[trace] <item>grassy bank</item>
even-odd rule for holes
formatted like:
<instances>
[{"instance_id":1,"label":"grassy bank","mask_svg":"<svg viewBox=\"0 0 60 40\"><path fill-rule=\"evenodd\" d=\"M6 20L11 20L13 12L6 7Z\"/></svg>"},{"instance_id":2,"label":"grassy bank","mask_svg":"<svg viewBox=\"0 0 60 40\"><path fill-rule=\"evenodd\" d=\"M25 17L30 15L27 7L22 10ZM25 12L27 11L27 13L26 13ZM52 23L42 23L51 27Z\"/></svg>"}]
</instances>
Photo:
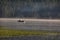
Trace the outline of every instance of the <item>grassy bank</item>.
<instances>
[{"instance_id":1,"label":"grassy bank","mask_svg":"<svg viewBox=\"0 0 60 40\"><path fill-rule=\"evenodd\" d=\"M51 32L47 31L35 30L15 30L5 29L1 27L0 30L0 36L20 36L24 35L22 36L33 35L39 35L37 36L42 35L60 35L60 32Z\"/></svg>"}]
</instances>

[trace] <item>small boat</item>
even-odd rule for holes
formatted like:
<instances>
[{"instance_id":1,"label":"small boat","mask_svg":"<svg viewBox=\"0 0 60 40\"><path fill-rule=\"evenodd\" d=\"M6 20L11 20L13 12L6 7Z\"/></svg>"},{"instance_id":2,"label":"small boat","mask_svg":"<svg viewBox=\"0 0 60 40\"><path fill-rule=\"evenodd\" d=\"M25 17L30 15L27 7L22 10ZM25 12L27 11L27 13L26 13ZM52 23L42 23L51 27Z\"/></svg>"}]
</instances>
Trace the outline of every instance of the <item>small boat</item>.
<instances>
[{"instance_id":1,"label":"small boat","mask_svg":"<svg viewBox=\"0 0 60 40\"><path fill-rule=\"evenodd\" d=\"M18 20L18 22L24 22L24 20Z\"/></svg>"}]
</instances>

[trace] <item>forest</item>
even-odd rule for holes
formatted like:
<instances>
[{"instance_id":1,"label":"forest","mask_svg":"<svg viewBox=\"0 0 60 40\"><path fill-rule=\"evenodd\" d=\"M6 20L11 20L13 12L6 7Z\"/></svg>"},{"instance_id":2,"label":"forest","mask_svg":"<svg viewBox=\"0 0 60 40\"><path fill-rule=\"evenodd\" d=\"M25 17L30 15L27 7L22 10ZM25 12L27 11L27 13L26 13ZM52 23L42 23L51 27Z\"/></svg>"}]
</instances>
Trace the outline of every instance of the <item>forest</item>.
<instances>
[{"instance_id":1,"label":"forest","mask_svg":"<svg viewBox=\"0 0 60 40\"><path fill-rule=\"evenodd\" d=\"M0 18L17 18L15 17L20 18L48 18L55 19L55 18L59 19L60 17L60 0L0 0Z\"/></svg>"}]
</instances>

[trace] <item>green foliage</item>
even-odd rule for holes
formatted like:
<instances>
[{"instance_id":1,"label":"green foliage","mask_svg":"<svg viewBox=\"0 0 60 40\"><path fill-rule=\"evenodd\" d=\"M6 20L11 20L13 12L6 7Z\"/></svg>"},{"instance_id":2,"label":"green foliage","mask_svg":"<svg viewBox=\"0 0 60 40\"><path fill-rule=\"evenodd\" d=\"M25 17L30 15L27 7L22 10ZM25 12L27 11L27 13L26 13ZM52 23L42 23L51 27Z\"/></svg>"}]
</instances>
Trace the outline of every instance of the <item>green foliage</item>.
<instances>
[{"instance_id":1,"label":"green foliage","mask_svg":"<svg viewBox=\"0 0 60 40\"><path fill-rule=\"evenodd\" d=\"M60 1L60 0L47 0L49 1L45 0L0 0L1 3L0 8L0 17L29 17L40 18L50 18L48 17L56 18L60 18L59 14L60 16L60 5L59 7L60 3L59 5ZM45 5L45 6L44 7L44 5ZM54 14L55 14L55 15L54 16ZM2 15L3 16L1 16L1 15Z\"/></svg>"},{"instance_id":2,"label":"green foliage","mask_svg":"<svg viewBox=\"0 0 60 40\"><path fill-rule=\"evenodd\" d=\"M60 32L54 32L44 31L32 30L5 30L7 29L4 30L0 29L0 36L27 36L31 35L29 36L34 35L40 36L38 35L42 36L40 35L55 35L53 36L58 35L60 34Z\"/></svg>"}]
</instances>

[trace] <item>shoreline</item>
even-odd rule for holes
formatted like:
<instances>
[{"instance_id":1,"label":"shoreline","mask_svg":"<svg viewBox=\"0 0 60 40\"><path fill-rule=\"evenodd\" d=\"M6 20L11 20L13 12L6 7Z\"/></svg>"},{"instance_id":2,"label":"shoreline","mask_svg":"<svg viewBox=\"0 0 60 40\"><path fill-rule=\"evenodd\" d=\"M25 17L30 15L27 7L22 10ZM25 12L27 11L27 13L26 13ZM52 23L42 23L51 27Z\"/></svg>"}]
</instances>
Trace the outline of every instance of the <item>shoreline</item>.
<instances>
[{"instance_id":1,"label":"shoreline","mask_svg":"<svg viewBox=\"0 0 60 40\"><path fill-rule=\"evenodd\" d=\"M29 18L0 18L0 21L5 20L3 21L8 20L19 20L30 21L46 21L55 22L59 22L60 20L60 19L39 19L33 18L35 19Z\"/></svg>"}]
</instances>

